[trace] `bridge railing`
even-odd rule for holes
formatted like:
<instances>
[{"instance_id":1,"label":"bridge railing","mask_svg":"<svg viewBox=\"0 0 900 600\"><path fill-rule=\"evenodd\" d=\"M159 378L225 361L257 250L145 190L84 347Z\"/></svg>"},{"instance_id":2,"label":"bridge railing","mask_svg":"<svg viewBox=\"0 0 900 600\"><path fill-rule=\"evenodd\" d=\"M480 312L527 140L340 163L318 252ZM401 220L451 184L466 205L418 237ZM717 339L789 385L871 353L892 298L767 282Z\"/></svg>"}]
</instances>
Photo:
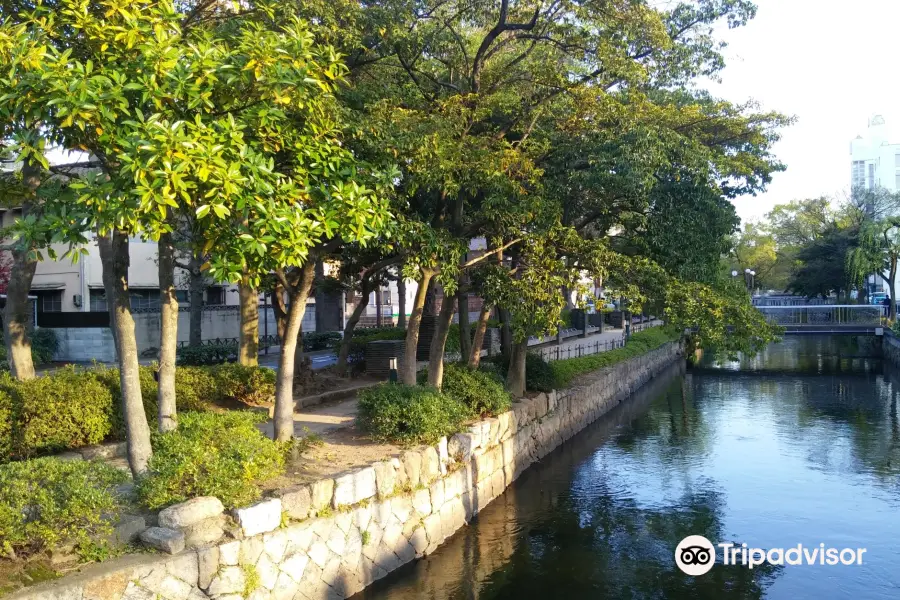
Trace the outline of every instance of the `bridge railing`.
<instances>
[{"instance_id":1,"label":"bridge railing","mask_svg":"<svg viewBox=\"0 0 900 600\"><path fill-rule=\"evenodd\" d=\"M881 324L881 320L884 314L884 307L877 305L803 305L799 306L761 306L757 307L765 316L768 321L783 326L876 326Z\"/></svg>"}]
</instances>

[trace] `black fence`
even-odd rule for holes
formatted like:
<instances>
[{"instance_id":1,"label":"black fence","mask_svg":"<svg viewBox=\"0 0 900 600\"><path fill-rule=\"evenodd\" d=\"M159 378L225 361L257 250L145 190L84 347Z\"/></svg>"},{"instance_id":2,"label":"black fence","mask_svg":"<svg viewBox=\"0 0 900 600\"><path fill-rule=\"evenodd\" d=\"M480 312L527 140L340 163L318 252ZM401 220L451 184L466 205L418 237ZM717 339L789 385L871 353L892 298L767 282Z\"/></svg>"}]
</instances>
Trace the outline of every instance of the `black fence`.
<instances>
[{"instance_id":1,"label":"black fence","mask_svg":"<svg viewBox=\"0 0 900 600\"><path fill-rule=\"evenodd\" d=\"M38 327L57 328L95 328L110 327L110 322L109 312L105 311L101 312L42 312L36 312L36 323Z\"/></svg>"}]
</instances>

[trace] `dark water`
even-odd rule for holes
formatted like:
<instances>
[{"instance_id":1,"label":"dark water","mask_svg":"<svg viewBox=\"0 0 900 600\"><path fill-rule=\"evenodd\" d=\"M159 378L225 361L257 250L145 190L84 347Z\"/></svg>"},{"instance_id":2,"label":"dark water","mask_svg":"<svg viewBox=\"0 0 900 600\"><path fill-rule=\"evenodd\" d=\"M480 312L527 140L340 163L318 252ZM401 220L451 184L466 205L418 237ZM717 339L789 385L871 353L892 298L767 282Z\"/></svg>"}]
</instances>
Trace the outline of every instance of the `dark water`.
<instances>
[{"instance_id":1,"label":"dark water","mask_svg":"<svg viewBox=\"0 0 900 600\"><path fill-rule=\"evenodd\" d=\"M777 599L900 598L900 420L898 414L900 374L870 355L870 344L846 338L792 336L752 360L688 371L678 365L653 381L631 399L524 473L512 486L434 554L383 579L358 597L398 600L426 598L665 598L688 599L772 598ZM717 565L700 577L685 576L674 566L673 551L679 540L694 533L718 543L728 541L766 549L798 545L867 548L862 565L745 567Z\"/></svg>"}]
</instances>

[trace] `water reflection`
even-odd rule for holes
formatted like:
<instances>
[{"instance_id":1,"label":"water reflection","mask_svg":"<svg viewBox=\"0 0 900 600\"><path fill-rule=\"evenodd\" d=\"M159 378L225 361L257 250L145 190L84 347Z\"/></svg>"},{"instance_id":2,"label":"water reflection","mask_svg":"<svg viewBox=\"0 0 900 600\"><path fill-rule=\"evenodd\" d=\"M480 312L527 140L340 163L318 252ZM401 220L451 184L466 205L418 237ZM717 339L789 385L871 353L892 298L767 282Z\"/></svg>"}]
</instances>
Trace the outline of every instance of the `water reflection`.
<instances>
[{"instance_id":1,"label":"water reflection","mask_svg":"<svg viewBox=\"0 0 900 600\"><path fill-rule=\"evenodd\" d=\"M900 472L900 430L897 413L900 370L883 368L867 344L798 335L768 349L763 358L724 367L711 365L685 373L680 366L655 379L632 398L523 474L518 481L435 554L405 568L362 593L362 598L686 598L894 598L898 595L900 551L895 542L900 534L898 479ZM863 566L793 566L762 569L716 566L710 573L693 579L674 567L672 553L677 542L689 534L701 534L716 542L729 541L765 548L825 544L840 547L867 547Z\"/></svg>"}]
</instances>

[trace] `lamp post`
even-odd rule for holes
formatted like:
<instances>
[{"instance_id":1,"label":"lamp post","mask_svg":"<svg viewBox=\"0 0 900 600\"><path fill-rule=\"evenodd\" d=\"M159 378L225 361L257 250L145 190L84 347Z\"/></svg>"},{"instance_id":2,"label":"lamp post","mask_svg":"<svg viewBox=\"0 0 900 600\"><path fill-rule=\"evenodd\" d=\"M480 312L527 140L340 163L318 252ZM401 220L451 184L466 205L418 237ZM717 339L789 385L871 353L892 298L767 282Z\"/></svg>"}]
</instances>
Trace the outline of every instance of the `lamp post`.
<instances>
[{"instance_id":1,"label":"lamp post","mask_svg":"<svg viewBox=\"0 0 900 600\"><path fill-rule=\"evenodd\" d=\"M753 269L750 272L750 287L751 297L752 297L755 284L755 277L756 273Z\"/></svg>"}]
</instances>

